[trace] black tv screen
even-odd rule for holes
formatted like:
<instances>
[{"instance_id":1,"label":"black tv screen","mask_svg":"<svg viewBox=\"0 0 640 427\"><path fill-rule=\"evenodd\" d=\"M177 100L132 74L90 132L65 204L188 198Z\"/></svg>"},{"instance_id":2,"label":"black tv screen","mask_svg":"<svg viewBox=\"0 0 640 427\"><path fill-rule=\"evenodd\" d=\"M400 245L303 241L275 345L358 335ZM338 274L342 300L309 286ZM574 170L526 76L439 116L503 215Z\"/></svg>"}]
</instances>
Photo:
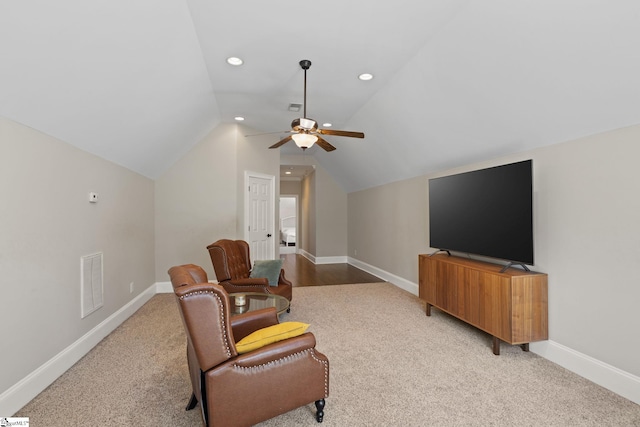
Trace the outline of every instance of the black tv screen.
<instances>
[{"instance_id":1,"label":"black tv screen","mask_svg":"<svg viewBox=\"0 0 640 427\"><path fill-rule=\"evenodd\" d=\"M523 161L429 180L429 218L430 246L437 249L461 252L505 260L530 265L534 265L533 246L533 205L532 160Z\"/></svg>"}]
</instances>

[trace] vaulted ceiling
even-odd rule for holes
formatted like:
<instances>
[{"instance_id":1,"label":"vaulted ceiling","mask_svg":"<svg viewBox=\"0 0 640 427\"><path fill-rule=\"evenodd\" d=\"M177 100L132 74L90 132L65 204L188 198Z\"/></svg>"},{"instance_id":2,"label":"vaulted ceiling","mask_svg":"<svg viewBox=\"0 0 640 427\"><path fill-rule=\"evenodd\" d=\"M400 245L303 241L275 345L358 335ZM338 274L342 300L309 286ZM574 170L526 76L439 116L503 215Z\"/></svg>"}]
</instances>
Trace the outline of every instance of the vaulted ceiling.
<instances>
[{"instance_id":1,"label":"vaulted ceiling","mask_svg":"<svg viewBox=\"0 0 640 427\"><path fill-rule=\"evenodd\" d=\"M289 103L303 103L303 73L297 62L309 58L307 114L321 123L331 122L335 129L364 131L366 139L326 137L338 149L330 154L313 148L308 151L349 192L431 172L640 123L640 3L635 0L543 0L539 1L399 0L392 2L350 1L250 0L75 0L43 1L3 0L0 4L0 114L155 179L213 128L243 115L243 124L259 132L273 132L274 144L288 130L292 119L303 115L288 110ZM244 59L242 67L232 67L224 61L231 55ZM363 72L373 73L375 79L364 82L356 78ZM290 155L298 150L291 142L281 149Z\"/></svg>"}]
</instances>

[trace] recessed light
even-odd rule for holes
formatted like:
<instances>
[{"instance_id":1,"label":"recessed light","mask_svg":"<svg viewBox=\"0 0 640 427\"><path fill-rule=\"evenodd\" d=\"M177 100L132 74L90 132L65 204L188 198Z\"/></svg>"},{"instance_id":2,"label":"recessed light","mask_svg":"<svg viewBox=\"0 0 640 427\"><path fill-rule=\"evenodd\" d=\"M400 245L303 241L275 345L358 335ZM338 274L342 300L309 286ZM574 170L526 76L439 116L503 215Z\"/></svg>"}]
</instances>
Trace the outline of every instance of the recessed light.
<instances>
[{"instance_id":1,"label":"recessed light","mask_svg":"<svg viewBox=\"0 0 640 427\"><path fill-rule=\"evenodd\" d=\"M287 171L286 170L285 174L289 175L293 173L291 171Z\"/></svg>"},{"instance_id":2,"label":"recessed light","mask_svg":"<svg viewBox=\"0 0 640 427\"><path fill-rule=\"evenodd\" d=\"M323 125L321 126L326 127L331 127L332 125L332 123L330 123L326 122L328 123L323 123Z\"/></svg>"},{"instance_id":3,"label":"recessed light","mask_svg":"<svg viewBox=\"0 0 640 427\"><path fill-rule=\"evenodd\" d=\"M243 60L237 57L230 57L226 60L228 64L235 66L239 66L243 64Z\"/></svg>"},{"instance_id":4,"label":"recessed light","mask_svg":"<svg viewBox=\"0 0 640 427\"><path fill-rule=\"evenodd\" d=\"M366 81L373 79L374 76L372 74L366 73L362 73L364 74L361 74L357 77L361 80Z\"/></svg>"},{"instance_id":5,"label":"recessed light","mask_svg":"<svg viewBox=\"0 0 640 427\"><path fill-rule=\"evenodd\" d=\"M244 121L245 119L244 117L240 116L236 116L234 119L237 121Z\"/></svg>"}]
</instances>

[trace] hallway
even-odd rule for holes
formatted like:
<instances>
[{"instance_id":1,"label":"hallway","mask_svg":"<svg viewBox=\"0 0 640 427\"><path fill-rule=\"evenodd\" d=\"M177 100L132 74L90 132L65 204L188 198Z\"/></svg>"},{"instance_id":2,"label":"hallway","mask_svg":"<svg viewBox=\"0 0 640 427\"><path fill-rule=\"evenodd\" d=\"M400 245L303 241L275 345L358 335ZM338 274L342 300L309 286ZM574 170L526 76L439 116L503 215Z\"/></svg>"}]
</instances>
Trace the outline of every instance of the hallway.
<instances>
[{"instance_id":1,"label":"hallway","mask_svg":"<svg viewBox=\"0 0 640 427\"><path fill-rule=\"evenodd\" d=\"M284 254L279 257L284 260L282 268L285 270L285 277L292 282L294 287L305 286L329 285L363 283L384 282L384 280L346 263L332 264L322 264L316 265L303 256L298 254Z\"/></svg>"}]
</instances>

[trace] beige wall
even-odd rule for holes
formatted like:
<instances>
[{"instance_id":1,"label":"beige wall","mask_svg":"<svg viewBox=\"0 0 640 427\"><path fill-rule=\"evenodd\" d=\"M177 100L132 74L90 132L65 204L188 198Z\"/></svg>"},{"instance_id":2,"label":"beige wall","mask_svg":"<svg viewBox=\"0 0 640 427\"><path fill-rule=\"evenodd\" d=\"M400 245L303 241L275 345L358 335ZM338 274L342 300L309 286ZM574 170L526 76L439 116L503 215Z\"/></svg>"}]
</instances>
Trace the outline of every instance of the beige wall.
<instances>
[{"instance_id":1,"label":"beige wall","mask_svg":"<svg viewBox=\"0 0 640 427\"><path fill-rule=\"evenodd\" d=\"M300 196L301 192L301 181L290 181L280 180L280 195L296 195Z\"/></svg>"},{"instance_id":2,"label":"beige wall","mask_svg":"<svg viewBox=\"0 0 640 427\"><path fill-rule=\"evenodd\" d=\"M315 257L347 256L347 195L332 177L321 167L317 167L315 173L315 190L316 248Z\"/></svg>"},{"instance_id":3,"label":"beige wall","mask_svg":"<svg viewBox=\"0 0 640 427\"><path fill-rule=\"evenodd\" d=\"M221 238L237 238L237 200L238 196L236 135L238 128L234 125L220 125L155 181L156 200L155 204L156 228L156 264L155 279L159 282L168 281L167 271L171 266L192 263L202 266L211 278L215 278L206 246Z\"/></svg>"},{"instance_id":4,"label":"beige wall","mask_svg":"<svg viewBox=\"0 0 640 427\"><path fill-rule=\"evenodd\" d=\"M168 282L167 270L174 265L192 263L202 266L211 279L215 277L206 246L221 238L244 239L244 173L248 171L275 176L279 176L279 150L267 150L269 140L263 137L245 138L244 135L255 131L232 124L217 127L155 182L156 202L155 208L156 222L156 282ZM278 184L276 179L274 194L277 209ZM278 223L276 208L274 226Z\"/></svg>"},{"instance_id":5,"label":"beige wall","mask_svg":"<svg viewBox=\"0 0 640 427\"><path fill-rule=\"evenodd\" d=\"M640 342L637 338L640 323L636 307L640 297L640 246L638 242L640 238L640 169L636 166L640 154L640 126L635 126L469 166L348 194L349 228L349 255L406 279L417 282L417 255L431 250L428 245L428 178L532 158L534 167L534 221L536 270L549 273L549 314L550 340L637 376L640 372L637 355L640 351Z\"/></svg>"},{"instance_id":6,"label":"beige wall","mask_svg":"<svg viewBox=\"0 0 640 427\"><path fill-rule=\"evenodd\" d=\"M2 276L0 299L2 306L2 341L4 348L0 355L0 394L31 373L90 331L154 283L154 190L153 181L32 129L0 117L0 269ZM103 251L104 263L104 306L81 320L80 281L80 257ZM88 195L91 191L99 193L99 203L89 204ZM134 282L134 293L129 292L130 282Z\"/></svg>"},{"instance_id":7,"label":"beige wall","mask_svg":"<svg viewBox=\"0 0 640 427\"><path fill-rule=\"evenodd\" d=\"M404 278L414 283L418 282L417 261L417 254L428 252L428 195L427 180L424 176L348 194L348 255L352 257Z\"/></svg>"},{"instance_id":8,"label":"beige wall","mask_svg":"<svg viewBox=\"0 0 640 427\"><path fill-rule=\"evenodd\" d=\"M314 256L316 253L316 232L315 189L315 171L307 176L301 182L302 191L301 206L301 222L302 234L299 248Z\"/></svg>"}]
</instances>

